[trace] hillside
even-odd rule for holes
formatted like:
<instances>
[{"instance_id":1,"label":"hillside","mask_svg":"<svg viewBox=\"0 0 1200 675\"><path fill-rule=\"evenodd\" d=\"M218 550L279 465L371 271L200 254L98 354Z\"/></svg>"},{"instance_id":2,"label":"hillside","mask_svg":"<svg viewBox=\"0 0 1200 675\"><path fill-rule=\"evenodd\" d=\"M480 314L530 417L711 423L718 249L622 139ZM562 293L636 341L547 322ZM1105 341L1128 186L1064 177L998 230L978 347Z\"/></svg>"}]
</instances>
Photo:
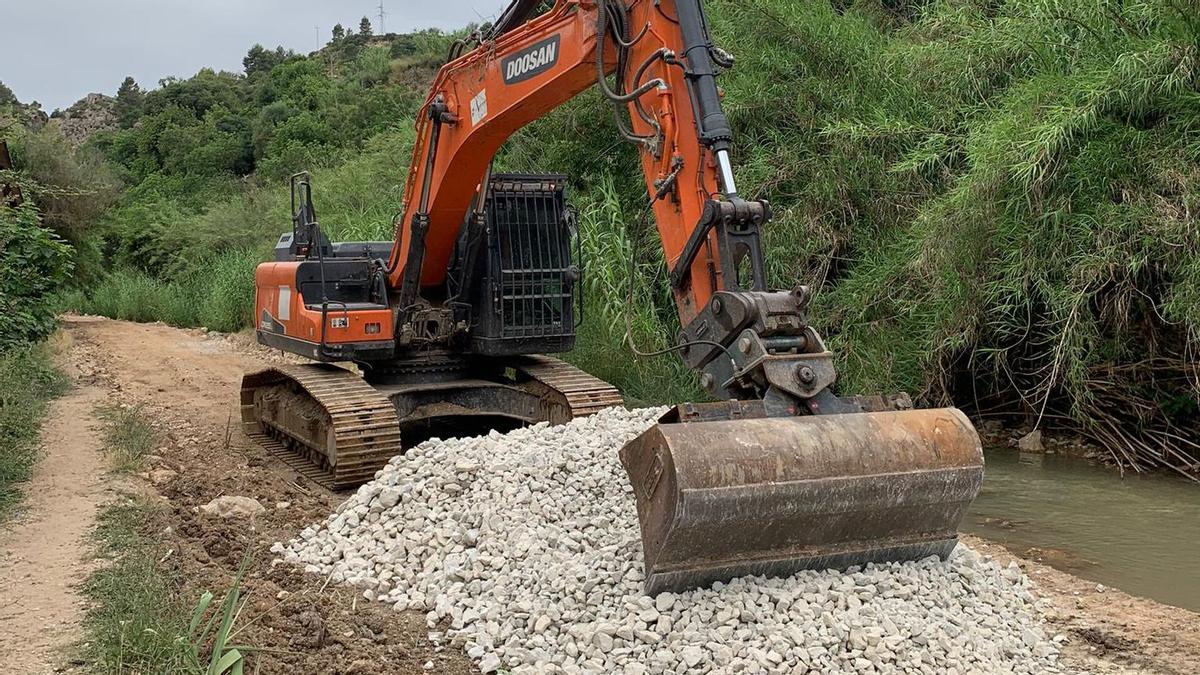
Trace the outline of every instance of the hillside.
<instances>
[{"instance_id":1,"label":"hillside","mask_svg":"<svg viewBox=\"0 0 1200 675\"><path fill-rule=\"evenodd\" d=\"M953 402L974 414L1076 429L1105 445L1125 467L1167 466L1196 473L1200 388L1195 356L1200 332L1200 28L1195 10L1176 0L1138 2L937 0L923 1L713 0L707 4L717 42L739 60L722 81L737 140L742 191L770 198L778 214L767 230L771 282L781 288L803 283L818 289L812 317L838 351L844 391L908 391L929 403ZM78 152L59 152L53 129L24 132L13 142L45 224L73 247L75 287L61 305L120 318L231 331L250 325L253 268L288 222L285 177L298 170L313 170L323 225L337 238L389 237L408 160L413 116L453 37L429 31L395 36L345 35L309 57L256 47L248 52L243 73L202 72L146 93L127 85L114 97L118 128L93 135ZM637 360L623 344L625 312L633 312L634 338L643 346L666 346L676 330L652 228L630 229L644 190L632 148L620 145L606 106L588 93L514 137L499 160L502 169L560 171L572 177L588 265L589 324L575 359L638 401L664 402L699 396L691 376L669 358ZM626 303L629 257L635 257L635 303ZM50 172L34 157L61 157Z\"/></svg>"}]
</instances>

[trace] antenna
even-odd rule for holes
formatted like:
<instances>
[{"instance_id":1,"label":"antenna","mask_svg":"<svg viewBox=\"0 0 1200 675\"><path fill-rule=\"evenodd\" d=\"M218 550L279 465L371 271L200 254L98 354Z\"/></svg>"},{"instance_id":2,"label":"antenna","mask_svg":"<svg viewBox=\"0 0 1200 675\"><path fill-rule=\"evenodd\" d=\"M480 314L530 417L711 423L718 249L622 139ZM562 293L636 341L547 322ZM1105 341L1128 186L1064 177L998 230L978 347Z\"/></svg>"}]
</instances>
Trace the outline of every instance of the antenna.
<instances>
[{"instance_id":1,"label":"antenna","mask_svg":"<svg viewBox=\"0 0 1200 675\"><path fill-rule=\"evenodd\" d=\"M378 16L379 22L378 33L381 35L386 35L385 20L386 13L384 9L384 0L379 0L378 11Z\"/></svg>"}]
</instances>

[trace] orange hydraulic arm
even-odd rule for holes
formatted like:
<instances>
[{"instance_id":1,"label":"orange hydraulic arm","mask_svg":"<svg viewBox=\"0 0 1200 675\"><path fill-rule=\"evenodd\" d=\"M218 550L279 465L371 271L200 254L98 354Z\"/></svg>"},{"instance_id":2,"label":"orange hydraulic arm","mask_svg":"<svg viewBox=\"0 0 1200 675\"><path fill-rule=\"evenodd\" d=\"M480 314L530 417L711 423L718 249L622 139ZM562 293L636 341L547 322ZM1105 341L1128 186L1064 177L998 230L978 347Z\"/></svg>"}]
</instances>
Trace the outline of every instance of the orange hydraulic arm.
<instances>
[{"instance_id":1,"label":"orange hydraulic arm","mask_svg":"<svg viewBox=\"0 0 1200 675\"><path fill-rule=\"evenodd\" d=\"M642 167L672 279L682 324L689 324L720 289L748 288L764 291L756 226L769 215L764 202L746 202L737 197L728 157L729 135L713 78L714 64L728 58L709 44L699 0L559 0L550 12L485 39L478 47L447 64L437 77L420 119L395 246L388 267L390 287L399 289L400 308L411 305L421 290L443 286L457 236L485 181L493 156L509 136L598 82L608 97L628 110L631 124L622 132L639 144ZM732 283L721 269L749 256L754 269L752 282Z\"/></svg>"}]
</instances>

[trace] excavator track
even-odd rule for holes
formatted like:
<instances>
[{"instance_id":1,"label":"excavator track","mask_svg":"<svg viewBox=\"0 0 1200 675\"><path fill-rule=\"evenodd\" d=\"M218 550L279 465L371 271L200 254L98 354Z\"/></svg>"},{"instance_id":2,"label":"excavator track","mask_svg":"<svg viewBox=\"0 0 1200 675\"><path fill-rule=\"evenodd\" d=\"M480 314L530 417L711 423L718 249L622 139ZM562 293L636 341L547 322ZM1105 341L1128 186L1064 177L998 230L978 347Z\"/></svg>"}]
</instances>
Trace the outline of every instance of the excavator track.
<instances>
[{"instance_id":1,"label":"excavator track","mask_svg":"<svg viewBox=\"0 0 1200 675\"><path fill-rule=\"evenodd\" d=\"M327 364L277 366L244 375L241 394L241 417L246 434L303 476L331 490L348 489L370 480L391 458L405 452L396 404L390 397L398 396L395 387L376 388L354 372ZM624 402L616 388L560 360L546 356L527 356L515 358L507 364L518 375L514 384L489 383L491 387L514 389L537 398L538 405L520 411L489 411L512 414L528 423L546 421L557 425Z\"/></svg>"},{"instance_id":2,"label":"excavator track","mask_svg":"<svg viewBox=\"0 0 1200 675\"><path fill-rule=\"evenodd\" d=\"M624 405L623 397L614 386L554 357L538 355L525 357L515 366L533 380L564 398L572 419L593 414L609 407Z\"/></svg>"},{"instance_id":3,"label":"excavator track","mask_svg":"<svg viewBox=\"0 0 1200 675\"><path fill-rule=\"evenodd\" d=\"M242 420L245 431L253 438L264 440L263 445L316 482L334 490L348 488L370 480L389 459L403 452L396 414L390 402L356 374L339 367L322 364L308 364L274 367L244 376L241 397Z\"/></svg>"}]
</instances>

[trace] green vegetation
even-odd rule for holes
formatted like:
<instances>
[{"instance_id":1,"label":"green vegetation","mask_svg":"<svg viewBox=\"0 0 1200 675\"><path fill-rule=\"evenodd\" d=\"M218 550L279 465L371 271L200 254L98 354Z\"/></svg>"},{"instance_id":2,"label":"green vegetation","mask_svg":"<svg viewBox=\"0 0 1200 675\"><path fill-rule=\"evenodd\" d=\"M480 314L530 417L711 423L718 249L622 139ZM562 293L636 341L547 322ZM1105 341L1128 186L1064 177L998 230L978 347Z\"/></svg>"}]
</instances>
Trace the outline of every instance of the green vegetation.
<instances>
[{"instance_id":1,"label":"green vegetation","mask_svg":"<svg viewBox=\"0 0 1200 675\"><path fill-rule=\"evenodd\" d=\"M111 562L88 577L83 589L90 602L84 623L87 636L83 649L88 662L105 673L179 673L213 675L240 674L244 667L244 655L254 649L233 644L234 627L244 603L240 603L241 579L239 575L217 605L213 605L214 595L206 590L190 608L181 594L181 574L160 534L168 523L163 513L146 498L128 496L102 510L93 536L95 555ZM102 410L104 447L116 470L123 471L139 469L145 456L157 448L161 439L142 406Z\"/></svg>"},{"instance_id":2,"label":"green vegetation","mask_svg":"<svg viewBox=\"0 0 1200 675\"><path fill-rule=\"evenodd\" d=\"M111 562L93 573L82 587L90 603L83 623L86 634L85 658L100 671L111 673L132 672L163 673L183 671L186 647L175 638L186 632L188 617L186 609L174 594L176 571L160 566L158 561L166 555L168 549L157 539L155 529L165 527L165 520L155 507L144 501L128 498L123 502L106 507L98 516L94 539L96 556Z\"/></svg>"},{"instance_id":3,"label":"green vegetation","mask_svg":"<svg viewBox=\"0 0 1200 675\"><path fill-rule=\"evenodd\" d=\"M90 602L83 625L87 637L82 649L87 660L98 672L115 673L234 675L244 672L245 654L254 650L230 642L240 611L240 575L215 607L213 593L205 592L190 608L179 595L180 571L173 563L169 551L156 534L167 525L162 513L143 498L129 497L102 510L93 538L96 556L111 562L90 575L82 588Z\"/></svg>"},{"instance_id":4,"label":"green vegetation","mask_svg":"<svg viewBox=\"0 0 1200 675\"><path fill-rule=\"evenodd\" d=\"M1069 424L1112 446L1140 448L1172 465L1200 429L1195 357L1200 331L1200 24L1193 6L1178 0L762 0L707 0L714 37L739 60L722 81L736 136L741 191L771 200L777 216L766 230L770 282L783 289L803 282L815 290L811 316L839 357L843 391L908 391L928 403L953 402L978 414L999 414ZM247 55L244 75L206 71L146 93L128 81L118 94L121 128L97 137L70 161L89 167L95 152L124 187L84 234L62 223L50 227L105 270L66 299L71 307L117 316L226 329L249 324L250 268L289 223L285 177L301 168L314 171L321 222L335 238L387 238L407 168L413 116L452 37L433 31L396 37L348 32L338 26L326 48L310 58L255 46ZM654 228L640 217L645 194L633 148L620 143L605 103L591 92L517 134L498 159L500 169L556 171L571 175L587 259L588 323L573 359L623 387L631 400L660 403L699 396L693 379L672 357L636 358L625 343L626 323L644 351L668 347L677 329ZM78 263L76 279L93 274L91 262Z\"/></svg>"},{"instance_id":5,"label":"green vegetation","mask_svg":"<svg viewBox=\"0 0 1200 675\"><path fill-rule=\"evenodd\" d=\"M40 425L49 400L64 392L67 386L66 378L52 365L49 351L44 345L0 351L0 523L5 520L20 499L21 484L29 478L37 457L37 443Z\"/></svg>"},{"instance_id":6,"label":"green vegetation","mask_svg":"<svg viewBox=\"0 0 1200 675\"><path fill-rule=\"evenodd\" d=\"M15 208L0 204L0 350L33 343L47 337L54 330L55 320L51 297L70 277L72 266L72 248L40 224L37 211L31 206L23 204Z\"/></svg>"},{"instance_id":7,"label":"green vegetation","mask_svg":"<svg viewBox=\"0 0 1200 675\"><path fill-rule=\"evenodd\" d=\"M145 413L143 406L109 406L100 410L100 416L105 421L104 438L104 445L113 469L119 472L129 472L142 468L144 458L155 451L160 442L160 435L158 431Z\"/></svg>"}]
</instances>

